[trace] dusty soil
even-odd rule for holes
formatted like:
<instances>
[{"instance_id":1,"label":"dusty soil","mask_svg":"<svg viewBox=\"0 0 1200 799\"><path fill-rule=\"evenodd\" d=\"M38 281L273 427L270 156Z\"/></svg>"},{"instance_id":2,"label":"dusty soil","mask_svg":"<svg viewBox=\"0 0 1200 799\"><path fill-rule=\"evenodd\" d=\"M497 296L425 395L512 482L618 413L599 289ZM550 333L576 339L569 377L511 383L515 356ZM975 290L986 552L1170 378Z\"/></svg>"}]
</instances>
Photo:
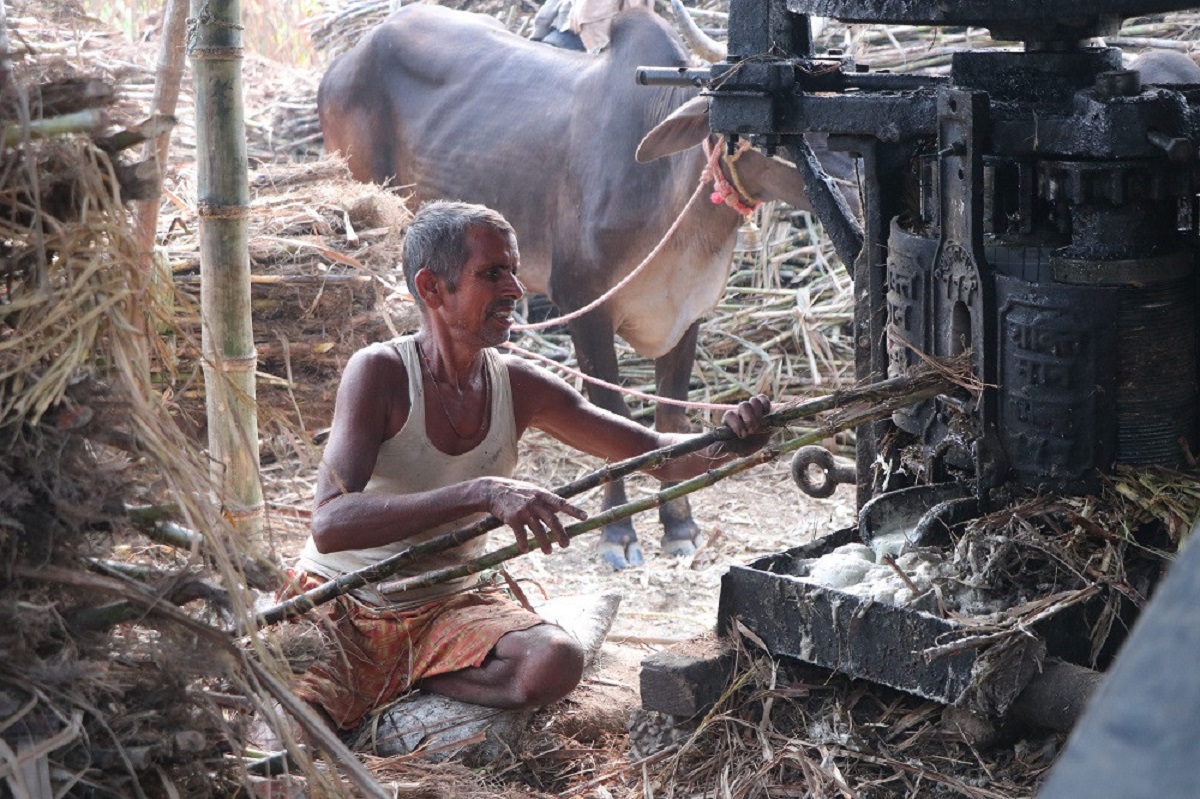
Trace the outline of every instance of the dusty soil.
<instances>
[{"instance_id":1,"label":"dusty soil","mask_svg":"<svg viewBox=\"0 0 1200 799\"><path fill-rule=\"evenodd\" d=\"M508 569L534 600L541 590L549 596L615 592L623 596L621 608L609 638L652 648L704 634L715 626L721 576L731 564L744 564L764 555L788 549L853 523L852 488L844 486L828 501L808 498L793 484L787 462L780 462L734 477L691 495L693 514L705 537L696 554L681 558L662 554L659 543L663 531L654 512L643 513L635 521L646 558L644 566L616 573L600 561L596 553L598 534L588 534L575 540L569 548L547 556L537 552L509 563ZM573 453L544 435L536 434L526 439L520 475L542 485L557 485L580 476L599 463ZM630 499L658 490L655 480L639 475L630 482ZM598 492L583 497L578 503L591 513L600 509Z\"/></svg>"},{"instance_id":2,"label":"dusty soil","mask_svg":"<svg viewBox=\"0 0 1200 799\"><path fill-rule=\"evenodd\" d=\"M749 563L759 557L788 549L853 523L853 488L844 485L830 500L808 498L794 485L787 462L779 462L731 478L691 495L692 513L705 538L695 554L683 558L665 555L658 544L663 530L654 511L634 519L646 558L643 566L616 572L597 558L598 533L581 536L570 547L547 556L537 552L511 562L508 568L535 605L542 592L548 597L614 593L621 595L621 605L607 640L583 684L570 697L556 725L562 733L587 740L604 733L622 733L633 709L640 707L638 687L641 659L654 652L711 634L716 624L721 578L731 565ZM537 433L524 441L521 476L545 485L559 485L598 465ZM629 498L657 490L657 482L640 474L629 482ZM591 513L601 509L598 491L577 503Z\"/></svg>"}]
</instances>

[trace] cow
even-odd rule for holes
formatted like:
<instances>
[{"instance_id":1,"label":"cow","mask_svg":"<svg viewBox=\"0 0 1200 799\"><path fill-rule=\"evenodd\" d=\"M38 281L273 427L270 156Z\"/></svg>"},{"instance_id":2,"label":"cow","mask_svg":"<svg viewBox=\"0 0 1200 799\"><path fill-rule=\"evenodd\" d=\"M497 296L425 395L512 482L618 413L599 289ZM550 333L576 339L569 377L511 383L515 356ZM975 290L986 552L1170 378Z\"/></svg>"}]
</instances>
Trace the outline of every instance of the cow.
<instances>
[{"instance_id":1,"label":"cow","mask_svg":"<svg viewBox=\"0 0 1200 799\"><path fill-rule=\"evenodd\" d=\"M638 276L604 305L569 323L577 357L584 372L614 384L619 377L613 334L620 334L641 356L653 358L659 395L685 398L693 364L699 318L720 300L727 280L741 215L728 205L709 201L709 189L689 205L707 162L701 144L710 140L706 100L692 87L635 85L636 66L688 67L688 54L673 27L641 7L622 11L613 22L610 47L599 55L561 50L520 38L489 17L418 3L402 8L332 63L319 85L318 110L327 149L345 154L354 178L408 189L413 207L433 198L481 203L503 212L519 234L522 280L530 291L547 295L563 313L579 309L625 277L653 250L687 205L687 210L670 240ZM808 210L803 181L794 167L749 149L720 167L746 195L736 202L778 200ZM698 530L685 498L660 508L664 551L673 555L694 552ZM605 527L599 553L615 570L642 564L644 558L631 521ZM682 409L659 403L654 417L657 429L670 432L690 429ZM589 384L591 401L611 411L629 415L618 392ZM606 486L604 507L625 502L623 484Z\"/></svg>"}]
</instances>

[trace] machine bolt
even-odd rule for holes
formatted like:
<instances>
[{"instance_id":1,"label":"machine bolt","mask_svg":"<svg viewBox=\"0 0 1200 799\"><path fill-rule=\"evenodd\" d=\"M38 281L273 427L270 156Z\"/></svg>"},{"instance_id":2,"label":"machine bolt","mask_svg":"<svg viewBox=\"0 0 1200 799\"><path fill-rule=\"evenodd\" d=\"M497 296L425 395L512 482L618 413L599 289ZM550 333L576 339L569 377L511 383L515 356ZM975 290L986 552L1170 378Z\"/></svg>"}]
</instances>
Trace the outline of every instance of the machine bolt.
<instances>
[{"instance_id":1,"label":"machine bolt","mask_svg":"<svg viewBox=\"0 0 1200 799\"><path fill-rule=\"evenodd\" d=\"M1106 99L1135 96L1141 92L1141 83L1140 74L1133 70L1120 70L1100 73L1097 77L1096 84L1097 92Z\"/></svg>"},{"instance_id":2,"label":"machine bolt","mask_svg":"<svg viewBox=\"0 0 1200 799\"><path fill-rule=\"evenodd\" d=\"M957 142L952 145L942 149L935 154L938 159L943 159L951 156L962 155L966 153L966 146L961 142Z\"/></svg>"},{"instance_id":3,"label":"machine bolt","mask_svg":"<svg viewBox=\"0 0 1200 799\"><path fill-rule=\"evenodd\" d=\"M1147 138L1149 142L1163 151L1167 156L1169 161L1176 164L1185 163L1193 159L1193 145L1187 138L1172 137L1153 130L1147 132Z\"/></svg>"}]
</instances>

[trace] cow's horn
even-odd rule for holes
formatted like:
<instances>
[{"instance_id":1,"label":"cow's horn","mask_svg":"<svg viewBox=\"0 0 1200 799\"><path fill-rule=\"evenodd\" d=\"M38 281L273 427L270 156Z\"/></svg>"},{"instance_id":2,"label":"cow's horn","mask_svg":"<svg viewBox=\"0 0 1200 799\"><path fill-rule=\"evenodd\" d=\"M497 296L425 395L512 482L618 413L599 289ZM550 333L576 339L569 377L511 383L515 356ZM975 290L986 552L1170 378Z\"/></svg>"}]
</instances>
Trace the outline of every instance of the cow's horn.
<instances>
[{"instance_id":1,"label":"cow's horn","mask_svg":"<svg viewBox=\"0 0 1200 799\"><path fill-rule=\"evenodd\" d=\"M680 0L671 0L671 6L682 36L697 56L708 62L713 63L724 60L727 54L727 49L722 43L714 39L701 30L686 8Z\"/></svg>"}]
</instances>

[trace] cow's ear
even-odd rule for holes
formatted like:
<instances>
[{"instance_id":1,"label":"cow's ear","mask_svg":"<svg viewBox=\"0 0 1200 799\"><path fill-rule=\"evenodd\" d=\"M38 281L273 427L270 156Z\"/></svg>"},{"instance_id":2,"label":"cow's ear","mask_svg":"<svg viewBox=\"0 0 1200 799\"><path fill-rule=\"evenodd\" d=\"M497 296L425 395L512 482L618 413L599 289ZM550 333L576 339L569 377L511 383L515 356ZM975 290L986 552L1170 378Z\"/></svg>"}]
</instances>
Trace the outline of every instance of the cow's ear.
<instances>
[{"instance_id":1,"label":"cow's ear","mask_svg":"<svg viewBox=\"0 0 1200 799\"><path fill-rule=\"evenodd\" d=\"M646 135L639 144L636 153L636 160L643 163L686 150L699 144L709 135L708 118L708 97L698 96L688 101L673 112Z\"/></svg>"}]
</instances>

